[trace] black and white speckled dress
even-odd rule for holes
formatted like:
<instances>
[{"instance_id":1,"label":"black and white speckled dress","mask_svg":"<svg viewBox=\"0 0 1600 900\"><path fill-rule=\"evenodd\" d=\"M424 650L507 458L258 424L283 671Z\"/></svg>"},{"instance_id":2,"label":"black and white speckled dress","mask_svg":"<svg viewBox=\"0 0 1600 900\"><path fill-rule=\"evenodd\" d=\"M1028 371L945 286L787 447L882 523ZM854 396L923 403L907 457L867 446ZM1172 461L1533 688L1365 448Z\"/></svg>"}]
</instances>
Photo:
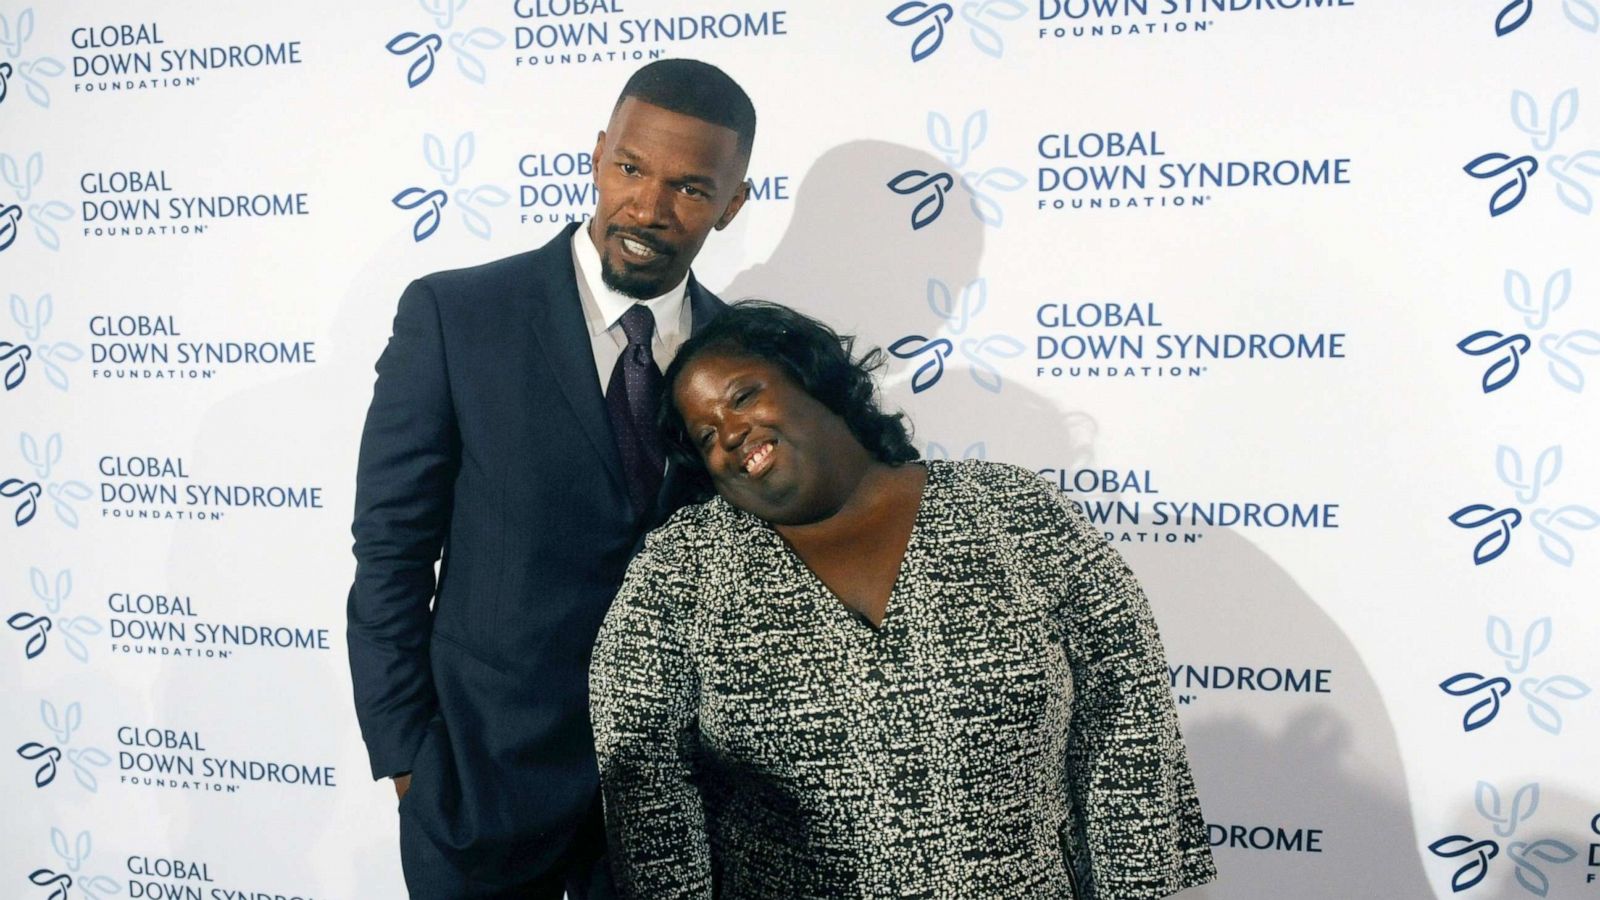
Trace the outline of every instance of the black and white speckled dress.
<instances>
[{"instance_id":1,"label":"black and white speckled dress","mask_svg":"<svg viewBox=\"0 0 1600 900\"><path fill-rule=\"evenodd\" d=\"M1066 499L1028 470L991 463L932 461L912 534L882 627L876 631L839 602L767 524L719 499L683 510L647 539L602 627L591 669L592 712L615 876L625 897L652 900L686 897L776 900L870 898L1060 898L1134 900L1163 897L1216 877L1153 618L1130 570Z\"/></svg>"}]
</instances>

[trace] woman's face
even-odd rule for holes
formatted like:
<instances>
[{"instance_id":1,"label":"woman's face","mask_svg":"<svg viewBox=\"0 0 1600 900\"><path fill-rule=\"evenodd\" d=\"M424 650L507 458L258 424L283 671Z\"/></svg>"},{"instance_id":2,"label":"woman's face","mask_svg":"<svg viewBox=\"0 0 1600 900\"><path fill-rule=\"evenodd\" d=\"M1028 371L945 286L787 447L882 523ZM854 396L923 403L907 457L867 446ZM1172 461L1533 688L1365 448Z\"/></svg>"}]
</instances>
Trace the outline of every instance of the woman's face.
<instances>
[{"instance_id":1,"label":"woman's face","mask_svg":"<svg viewBox=\"0 0 1600 900\"><path fill-rule=\"evenodd\" d=\"M778 365L747 356L707 355L694 359L678 376L672 399L685 424L686 435L699 452L717 492L731 504L777 525L800 525L828 517L838 510L859 478L859 464L868 456L842 418L809 394Z\"/></svg>"}]
</instances>

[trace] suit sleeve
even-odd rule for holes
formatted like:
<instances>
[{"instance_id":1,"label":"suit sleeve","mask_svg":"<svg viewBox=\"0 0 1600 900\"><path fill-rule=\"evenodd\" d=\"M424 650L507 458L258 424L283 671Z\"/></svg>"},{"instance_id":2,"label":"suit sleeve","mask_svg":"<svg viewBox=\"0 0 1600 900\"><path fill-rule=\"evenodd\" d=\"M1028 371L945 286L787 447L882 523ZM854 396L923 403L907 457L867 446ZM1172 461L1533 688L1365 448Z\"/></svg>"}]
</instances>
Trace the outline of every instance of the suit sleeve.
<instances>
[{"instance_id":1,"label":"suit sleeve","mask_svg":"<svg viewBox=\"0 0 1600 900\"><path fill-rule=\"evenodd\" d=\"M1064 618L1074 689L1067 767L1074 822L1066 841L1083 900L1155 900L1216 878L1203 818L1169 686L1165 657L1151 608L1129 567L1065 495L1045 487L1065 523L1056 543L1057 559L1065 560Z\"/></svg>"},{"instance_id":2,"label":"suit sleeve","mask_svg":"<svg viewBox=\"0 0 1600 900\"><path fill-rule=\"evenodd\" d=\"M662 533L656 532L633 563L600 631L591 669L591 711L600 772L612 869L621 897L627 900L711 900L712 890L708 839L702 797L692 780L699 682L681 632L683 618L697 592L691 583L674 577L662 559Z\"/></svg>"},{"instance_id":3,"label":"suit sleeve","mask_svg":"<svg viewBox=\"0 0 1600 900\"><path fill-rule=\"evenodd\" d=\"M424 281L413 282L401 296L390 340L377 365L377 378L360 445L353 527L356 576L348 597L348 642L356 711L375 779L408 771L437 705L430 667L431 603L436 587L434 566L443 552L452 503L452 486L459 466L460 445L446 371L444 345L436 299Z\"/></svg>"}]
</instances>

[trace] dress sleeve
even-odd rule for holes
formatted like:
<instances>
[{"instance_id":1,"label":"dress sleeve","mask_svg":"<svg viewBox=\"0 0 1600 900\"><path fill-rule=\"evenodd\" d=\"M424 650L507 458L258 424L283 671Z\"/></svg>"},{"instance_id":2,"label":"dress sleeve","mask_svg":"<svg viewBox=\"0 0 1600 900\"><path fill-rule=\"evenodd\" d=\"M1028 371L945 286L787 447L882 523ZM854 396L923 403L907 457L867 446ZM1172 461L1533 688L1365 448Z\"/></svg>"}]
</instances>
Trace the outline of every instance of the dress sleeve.
<instances>
[{"instance_id":1,"label":"dress sleeve","mask_svg":"<svg viewBox=\"0 0 1600 900\"><path fill-rule=\"evenodd\" d=\"M671 900L712 897L711 867L701 794L692 780L699 684L696 669L681 634L697 593L693 578L685 576L667 530L653 534L633 563L599 633L590 673L591 707L612 869L621 897L631 900Z\"/></svg>"},{"instance_id":2,"label":"dress sleeve","mask_svg":"<svg viewBox=\"0 0 1600 900\"><path fill-rule=\"evenodd\" d=\"M1064 494L1045 488L1065 522L1054 548L1065 569L1064 623L1074 687L1067 767L1073 815L1067 842L1084 900L1154 900L1217 878L1202 814L1169 686L1165 657L1149 603L1129 567Z\"/></svg>"}]
</instances>

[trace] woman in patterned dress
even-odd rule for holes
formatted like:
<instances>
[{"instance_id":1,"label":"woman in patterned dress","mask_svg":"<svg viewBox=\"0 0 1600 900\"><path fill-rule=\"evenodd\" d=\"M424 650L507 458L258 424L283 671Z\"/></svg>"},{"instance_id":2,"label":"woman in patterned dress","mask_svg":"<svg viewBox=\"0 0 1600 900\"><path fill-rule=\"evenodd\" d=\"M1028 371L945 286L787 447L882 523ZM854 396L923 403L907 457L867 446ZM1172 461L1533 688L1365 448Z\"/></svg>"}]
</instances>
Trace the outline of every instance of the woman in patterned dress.
<instances>
[{"instance_id":1,"label":"woman in patterned dress","mask_svg":"<svg viewBox=\"0 0 1600 900\"><path fill-rule=\"evenodd\" d=\"M984 462L919 461L900 416L880 411L870 372L883 361L880 350L852 360L850 339L782 306L749 301L733 306L686 343L664 376L663 430L673 463L698 474L707 502L685 508L647 539L602 627L591 669L592 712L614 874L625 898L773 898L1075 898L1079 900L1154 900L1216 877L1150 609L1128 567L1069 501L1027 469Z\"/></svg>"}]
</instances>

